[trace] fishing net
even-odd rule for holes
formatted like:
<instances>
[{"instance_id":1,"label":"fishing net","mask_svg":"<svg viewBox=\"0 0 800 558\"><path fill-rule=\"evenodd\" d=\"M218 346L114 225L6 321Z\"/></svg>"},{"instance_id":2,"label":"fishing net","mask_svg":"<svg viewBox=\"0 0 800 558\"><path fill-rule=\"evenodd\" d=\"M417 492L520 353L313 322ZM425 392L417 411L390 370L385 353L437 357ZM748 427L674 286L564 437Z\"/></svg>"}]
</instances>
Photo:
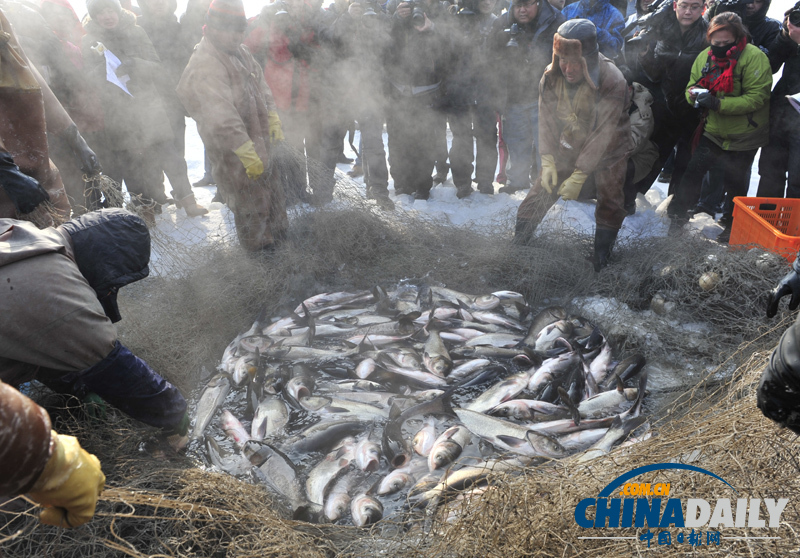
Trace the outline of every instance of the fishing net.
<instances>
[{"instance_id":1,"label":"fishing net","mask_svg":"<svg viewBox=\"0 0 800 558\"><path fill-rule=\"evenodd\" d=\"M512 244L513 212L492 221L455 226L448 215L427 215L411 210L384 211L364 196L363 184L337 171L334 201L319 208L293 204L287 240L272 251L252 255L239 248L229 213L220 213L219 225L211 228L201 219L177 219L174 214L162 216L153 230L153 276L120 291L120 340L193 398L217 366L225 346L262 312L270 318L285 315L307 296L327 291L390 288L404 281L441 285L475 295L505 289L521 292L533 309L559 303L593 321L608 337L619 360L640 351L650 362L650 410L653 438L584 465L570 459L494 476L487 489L441 505L435 513L409 523L405 517L388 518L369 529L295 522L266 489L198 468L192 459L152 460L140 447L151 431L112 412L107 422L94 425L62 401L34 393L57 417L57 428L77 436L102 461L108 481L95 521L75 531L63 531L36 524L33 511L7 512L1 552L7 556L369 556L627 556L644 548L639 540L582 540L587 531L576 527L572 512L578 500L594 495L614 477L638 465L679 460L712 470L739 490L741 497L775 497L795 493L799 470L794 437L760 416L752 390L771 348L792 318L786 311L770 322L764 319L764 295L788 269L785 260L758 249L730 249L696 236L628 238L615 246L612 265L597 275L587 260L593 240L551 217L551 226L527 246ZM787 555L800 517L791 499L779 529L758 531L781 539L727 543L702 549L711 554ZM673 487L684 486L692 497L719 497L719 486L705 477L673 474ZM745 529L729 529L722 538L744 533ZM686 544L670 550L686 552Z\"/></svg>"}]
</instances>

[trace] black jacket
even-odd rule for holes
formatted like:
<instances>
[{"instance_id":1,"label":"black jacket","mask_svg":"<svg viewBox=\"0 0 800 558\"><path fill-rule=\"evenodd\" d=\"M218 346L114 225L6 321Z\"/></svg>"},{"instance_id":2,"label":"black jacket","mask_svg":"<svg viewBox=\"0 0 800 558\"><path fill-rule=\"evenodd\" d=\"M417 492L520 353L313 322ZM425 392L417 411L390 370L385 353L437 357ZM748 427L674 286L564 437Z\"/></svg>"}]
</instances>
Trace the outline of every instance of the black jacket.
<instances>
[{"instance_id":1,"label":"black jacket","mask_svg":"<svg viewBox=\"0 0 800 558\"><path fill-rule=\"evenodd\" d=\"M653 33L655 40L651 40L639 60L641 68L651 82L659 84L668 108L674 116L692 121L696 118L691 107L685 100L685 90L689 80L693 63L697 57L706 47L705 37L708 24L701 16L685 33L681 33L680 24L672 11Z\"/></svg>"},{"instance_id":2,"label":"black jacket","mask_svg":"<svg viewBox=\"0 0 800 558\"><path fill-rule=\"evenodd\" d=\"M496 63L494 59L494 49L491 43L493 24L497 17L493 14L477 15L456 15L452 31L453 65L446 85L447 103L453 106L466 106L479 104L495 103L498 93Z\"/></svg>"},{"instance_id":3,"label":"black jacket","mask_svg":"<svg viewBox=\"0 0 800 558\"><path fill-rule=\"evenodd\" d=\"M783 66L782 76L775 86L772 92L770 108L770 117L771 135L779 137L786 132L796 133L800 127L800 115L789 103L785 96L800 93L800 45L791 40L785 32L781 32L770 46L768 55L772 71L776 72Z\"/></svg>"},{"instance_id":4,"label":"black jacket","mask_svg":"<svg viewBox=\"0 0 800 558\"><path fill-rule=\"evenodd\" d=\"M763 4L760 10L751 16L747 16L743 20L751 35L751 44L762 48L762 50L768 50L777 37L780 32L781 26L781 21L766 17L767 12L771 4L771 0L766 0Z\"/></svg>"},{"instance_id":5,"label":"black jacket","mask_svg":"<svg viewBox=\"0 0 800 558\"><path fill-rule=\"evenodd\" d=\"M407 87L431 87L430 91L442 91L444 81L452 66L451 47L446 18L428 16L434 23L433 29L425 32L420 32L413 26L411 18L399 18L396 14L392 16L390 39L384 59L390 94L403 96L407 94Z\"/></svg>"},{"instance_id":6,"label":"black jacket","mask_svg":"<svg viewBox=\"0 0 800 558\"><path fill-rule=\"evenodd\" d=\"M546 1L540 1L539 12L535 20L525 25L519 25L519 33L514 37L519 47L508 47L510 36L506 31L514 24L513 11L509 11L494 22L493 43L497 54L495 62L500 68L501 74L500 78L505 90L504 106L539 102L539 84L546 68L553 60L553 38L560 25L565 21L565 17Z\"/></svg>"}]
</instances>

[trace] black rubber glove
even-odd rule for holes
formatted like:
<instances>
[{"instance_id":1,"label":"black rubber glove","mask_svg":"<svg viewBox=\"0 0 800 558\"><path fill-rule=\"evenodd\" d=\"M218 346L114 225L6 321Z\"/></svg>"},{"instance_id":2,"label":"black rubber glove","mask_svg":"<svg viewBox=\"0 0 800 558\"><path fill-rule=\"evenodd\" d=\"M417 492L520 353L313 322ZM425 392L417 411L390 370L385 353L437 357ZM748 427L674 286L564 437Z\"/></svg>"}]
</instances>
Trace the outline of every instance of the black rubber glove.
<instances>
[{"instance_id":1,"label":"black rubber glove","mask_svg":"<svg viewBox=\"0 0 800 558\"><path fill-rule=\"evenodd\" d=\"M95 153L93 152L79 132L77 127L74 123L63 132L62 137L70 147L80 163L81 170L88 175L93 175L99 173L102 169Z\"/></svg>"},{"instance_id":2,"label":"black rubber glove","mask_svg":"<svg viewBox=\"0 0 800 558\"><path fill-rule=\"evenodd\" d=\"M698 95L696 99L696 103L700 106L714 111L718 111L721 104L720 100L709 92L703 92Z\"/></svg>"},{"instance_id":3,"label":"black rubber glove","mask_svg":"<svg viewBox=\"0 0 800 558\"><path fill-rule=\"evenodd\" d=\"M49 200L49 195L40 185L37 180L21 172L9 152L0 152L0 184L4 189L19 213L24 214L32 212L41 202Z\"/></svg>"},{"instance_id":4,"label":"black rubber glove","mask_svg":"<svg viewBox=\"0 0 800 558\"><path fill-rule=\"evenodd\" d=\"M774 289L769 294L766 313L767 317L771 318L775 316L777 312L780 299L788 294L792 294L789 304L789 309L793 311L800 305L800 253L798 259L795 260L792 266L792 271L785 275Z\"/></svg>"}]
</instances>

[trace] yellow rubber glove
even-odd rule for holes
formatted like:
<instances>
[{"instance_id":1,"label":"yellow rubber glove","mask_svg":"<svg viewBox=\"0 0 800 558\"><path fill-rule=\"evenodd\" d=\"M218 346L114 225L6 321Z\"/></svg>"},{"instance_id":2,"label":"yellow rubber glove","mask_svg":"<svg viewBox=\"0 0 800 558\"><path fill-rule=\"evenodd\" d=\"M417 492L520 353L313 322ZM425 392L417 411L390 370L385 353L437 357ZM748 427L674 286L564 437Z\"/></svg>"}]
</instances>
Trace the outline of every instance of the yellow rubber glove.
<instances>
[{"instance_id":1,"label":"yellow rubber glove","mask_svg":"<svg viewBox=\"0 0 800 558\"><path fill-rule=\"evenodd\" d=\"M279 116L277 112L268 112L269 132L271 140L274 143L280 141L284 141L285 139L282 129L282 125Z\"/></svg>"},{"instance_id":2,"label":"yellow rubber glove","mask_svg":"<svg viewBox=\"0 0 800 558\"><path fill-rule=\"evenodd\" d=\"M264 167L263 163L257 154L252 140L248 140L247 142L235 150L234 153L238 156L246 171L248 178L255 180L261 176L264 171Z\"/></svg>"},{"instance_id":3,"label":"yellow rubber glove","mask_svg":"<svg viewBox=\"0 0 800 558\"><path fill-rule=\"evenodd\" d=\"M571 175L563 182L559 188L558 193L564 200L577 200L583 186L589 175L577 169L575 169Z\"/></svg>"},{"instance_id":4,"label":"yellow rubber glove","mask_svg":"<svg viewBox=\"0 0 800 558\"><path fill-rule=\"evenodd\" d=\"M541 185L550 195L557 184L558 175L554 156L548 154L546 155L542 155L541 160L542 164L541 173Z\"/></svg>"},{"instance_id":5,"label":"yellow rubber glove","mask_svg":"<svg viewBox=\"0 0 800 558\"><path fill-rule=\"evenodd\" d=\"M82 449L77 439L71 436L58 435L55 431L51 431L53 452L45 468L29 493L30 498L47 508L40 514L40 521L45 524L62 527L76 527L87 523L94 515L97 500L104 487L105 477L102 472L99 460L93 455Z\"/></svg>"}]
</instances>

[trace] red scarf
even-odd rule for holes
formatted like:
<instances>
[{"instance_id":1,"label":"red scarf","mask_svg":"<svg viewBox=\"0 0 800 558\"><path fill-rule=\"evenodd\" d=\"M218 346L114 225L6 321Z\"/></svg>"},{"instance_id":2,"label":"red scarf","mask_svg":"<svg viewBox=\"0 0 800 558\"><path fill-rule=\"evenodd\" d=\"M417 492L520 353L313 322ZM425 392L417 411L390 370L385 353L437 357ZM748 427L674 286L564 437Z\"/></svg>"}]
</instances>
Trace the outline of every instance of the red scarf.
<instances>
[{"instance_id":1,"label":"red scarf","mask_svg":"<svg viewBox=\"0 0 800 558\"><path fill-rule=\"evenodd\" d=\"M745 48L747 43L746 37L744 37L727 51L725 58L716 58L710 49L708 53L715 65L696 85L712 92L717 92L732 93L734 85L733 70L738 62L738 58Z\"/></svg>"}]
</instances>

